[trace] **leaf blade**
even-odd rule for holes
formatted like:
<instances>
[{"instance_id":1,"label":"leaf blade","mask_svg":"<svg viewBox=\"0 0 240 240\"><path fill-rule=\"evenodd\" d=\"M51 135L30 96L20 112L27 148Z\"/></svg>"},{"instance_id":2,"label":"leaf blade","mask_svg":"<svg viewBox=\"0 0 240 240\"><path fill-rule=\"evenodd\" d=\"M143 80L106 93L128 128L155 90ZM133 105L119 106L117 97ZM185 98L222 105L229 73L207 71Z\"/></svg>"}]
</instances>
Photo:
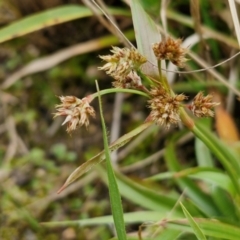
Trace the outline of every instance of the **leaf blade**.
<instances>
[{"instance_id":1,"label":"leaf blade","mask_svg":"<svg viewBox=\"0 0 240 240\"><path fill-rule=\"evenodd\" d=\"M80 18L88 17L92 15L92 12L87 8L83 6L79 5L70 4L68 5L58 7L28 16L15 22L14 22L7 26L0 29L0 43L14 38L19 37L38 30L48 27L66 22ZM111 13L127 15L127 11L114 9L110 9Z\"/></svg>"},{"instance_id":2,"label":"leaf blade","mask_svg":"<svg viewBox=\"0 0 240 240\"><path fill-rule=\"evenodd\" d=\"M114 222L115 227L119 240L127 240L127 237L125 227L122 204L117 182L115 176L114 171L112 167L110 153L109 147L108 145L107 132L103 115L103 111L102 107L101 98L99 87L97 82L96 80L96 84L98 95L100 114L101 121L102 125L103 137L104 147L106 159L107 171L109 187L109 193L111 206Z\"/></svg>"},{"instance_id":3,"label":"leaf blade","mask_svg":"<svg viewBox=\"0 0 240 240\"><path fill-rule=\"evenodd\" d=\"M201 230L198 225L194 220L190 213L187 210L181 202L180 204L181 206L184 213L184 214L188 220L189 223L193 230L195 234L198 239L199 240L206 240L206 238L202 231Z\"/></svg>"},{"instance_id":4,"label":"leaf blade","mask_svg":"<svg viewBox=\"0 0 240 240\"><path fill-rule=\"evenodd\" d=\"M86 162L81 165L73 171L67 179L63 186L59 189L57 193L61 192L68 186L79 178L84 174L89 171L95 166L105 160L105 155L104 150ZM146 122L133 130L130 132L124 135L117 140L109 146L110 151L114 151L123 146L127 143L134 137L143 131L147 128L152 125L152 122Z\"/></svg>"}]
</instances>

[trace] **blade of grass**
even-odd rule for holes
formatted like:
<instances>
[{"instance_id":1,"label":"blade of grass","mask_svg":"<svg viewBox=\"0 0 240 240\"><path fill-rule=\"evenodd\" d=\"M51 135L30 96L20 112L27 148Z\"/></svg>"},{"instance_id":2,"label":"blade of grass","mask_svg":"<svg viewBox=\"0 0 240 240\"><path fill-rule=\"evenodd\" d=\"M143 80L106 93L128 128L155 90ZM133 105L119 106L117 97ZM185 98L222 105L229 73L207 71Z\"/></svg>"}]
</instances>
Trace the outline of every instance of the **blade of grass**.
<instances>
[{"instance_id":1,"label":"blade of grass","mask_svg":"<svg viewBox=\"0 0 240 240\"><path fill-rule=\"evenodd\" d=\"M181 209L177 207L172 211L178 199L174 196L172 196L169 192L167 196L165 193L160 193L152 190L146 187L142 184L134 181L129 178L128 178L120 173L116 172L117 182L118 180L118 186L122 196L123 196L132 202L133 202L147 209L151 210L160 211L164 214L165 212L166 216L170 211L172 215L172 216L179 217L183 215ZM102 178L105 183L107 184L107 177L105 172L102 167L98 166L98 172Z\"/></svg>"},{"instance_id":2,"label":"blade of grass","mask_svg":"<svg viewBox=\"0 0 240 240\"><path fill-rule=\"evenodd\" d=\"M217 157L228 173L232 181L238 195L240 195L240 188L238 180L239 180L240 171L240 167L239 158L236 153L235 153L213 134L200 123L196 121L196 123L192 130L196 136L200 138Z\"/></svg>"},{"instance_id":3,"label":"blade of grass","mask_svg":"<svg viewBox=\"0 0 240 240\"><path fill-rule=\"evenodd\" d=\"M224 167L232 181L235 188L237 194L240 195L240 187L239 183L240 167L239 157L236 152L235 152L226 145L220 140L209 130L200 122L199 121L193 122L193 121L185 111L182 107L180 110L180 117L181 119L185 124L194 134L197 137L205 143L206 145L218 159Z\"/></svg>"},{"instance_id":4,"label":"blade of grass","mask_svg":"<svg viewBox=\"0 0 240 240\"><path fill-rule=\"evenodd\" d=\"M215 203L221 211L224 218L223 220L227 222L234 222L238 223L240 218L239 209L238 211L237 203L233 202L233 200L225 190L218 186L213 186L211 190L211 194Z\"/></svg>"},{"instance_id":5,"label":"blade of grass","mask_svg":"<svg viewBox=\"0 0 240 240\"><path fill-rule=\"evenodd\" d=\"M76 19L81 18L92 16L92 12L88 8L78 5L67 5L58 7L38 13L31 15L12 23L9 25L0 29L0 43L14 38L19 37L38 30L51 26L59 24ZM111 14L118 14L128 16L130 12L120 9L109 9Z\"/></svg>"},{"instance_id":6,"label":"blade of grass","mask_svg":"<svg viewBox=\"0 0 240 240\"><path fill-rule=\"evenodd\" d=\"M236 226L220 222L214 219L208 219L194 218L195 221L201 229L203 233L207 236L213 237L217 239L239 240L240 232L240 228ZM169 223L166 223L166 227L168 227L172 229L185 230L183 231L193 232L192 228L188 225L188 221L185 219L181 219L183 220L179 220L169 221Z\"/></svg>"},{"instance_id":7,"label":"blade of grass","mask_svg":"<svg viewBox=\"0 0 240 240\"><path fill-rule=\"evenodd\" d=\"M214 167L214 165L213 161L212 156L209 149L207 147L199 138L195 138L195 149L197 161L199 166L204 167Z\"/></svg>"},{"instance_id":8,"label":"blade of grass","mask_svg":"<svg viewBox=\"0 0 240 240\"><path fill-rule=\"evenodd\" d=\"M188 168L177 172L166 172L154 175L150 177L145 179L146 181L159 180L164 180L178 178L187 177L187 176L193 179L200 180L204 182L209 183L215 186L218 186L225 190L230 194L233 196L237 193L236 192L231 180L228 175L224 173L220 170L216 168L200 167L196 167L192 168Z\"/></svg>"},{"instance_id":9,"label":"blade of grass","mask_svg":"<svg viewBox=\"0 0 240 240\"><path fill-rule=\"evenodd\" d=\"M98 154L91 158L91 159L84 163L73 171L68 178L64 184L58 191L59 194L62 191L72 183L82 176L84 174L92 169L93 167L102 162L106 159L105 152L106 151L103 151ZM152 125L152 122L148 122L141 125L130 132L124 135L117 140L109 146L109 150L113 151L123 146L127 143L134 137L143 131L147 128Z\"/></svg>"},{"instance_id":10,"label":"blade of grass","mask_svg":"<svg viewBox=\"0 0 240 240\"><path fill-rule=\"evenodd\" d=\"M42 222L41 225L47 227L51 228L54 227L63 227L90 226L100 225L107 224L111 224L113 223L113 219L112 215L107 215L109 216L104 216L86 219L75 220L69 221L64 221L54 222L56 221L48 222ZM136 212L124 213L124 217L125 221L126 224L139 223L155 221L159 221L159 220L164 218L166 216L160 211L140 211Z\"/></svg>"},{"instance_id":11,"label":"blade of grass","mask_svg":"<svg viewBox=\"0 0 240 240\"><path fill-rule=\"evenodd\" d=\"M157 65L156 57L155 56L152 49L152 44L161 41L161 35L160 35L155 23L153 21L149 16L144 10L141 5L140 1L133 0L135 1L131 1L131 9L134 28L135 34L136 36L137 46L140 53L147 58L149 62L143 65L143 72L147 75L148 75L159 78L158 69L153 67L152 64ZM162 61L162 67L166 70L165 61Z\"/></svg>"},{"instance_id":12,"label":"blade of grass","mask_svg":"<svg viewBox=\"0 0 240 240\"><path fill-rule=\"evenodd\" d=\"M195 234L198 239L199 240L206 240L206 237L205 236L199 227L197 223L196 223L191 215L180 201L180 204L184 213L184 214L188 220L189 223L193 230Z\"/></svg>"},{"instance_id":13,"label":"blade of grass","mask_svg":"<svg viewBox=\"0 0 240 240\"><path fill-rule=\"evenodd\" d=\"M186 192L186 193L199 208L202 212L203 211L206 216L217 216L220 214L219 211L214 204L214 203L210 196L203 192L191 179L187 178L182 178L180 179L176 178L174 179L181 189ZM174 135L170 138L169 137L165 153L165 158L169 169L174 172L178 172L182 170L178 160L176 156L176 152L175 147L176 143L180 137L185 133L181 132Z\"/></svg>"},{"instance_id":14,"label":"blade of grass","mask_svg":"<svg viewBox=\"0 0 240 240\"><path fill-rule=\"evenodd\" d=\"M106 158L107 173L108 177L109 191L111 207L114 221L115 227L117 234L119 240L127 240L127 237L125 227L121 198L118 187L113 168L112 167L111 161L110 152L108 144L107 133L104 119L103 114L103 112L101 100L101 96L99 92L99 87L97 82L96 80L96 84L97 92L99 93L98 97L99 101L99 107L102 126L103 136L104 147Z\"/></svg>"}]
</instances>

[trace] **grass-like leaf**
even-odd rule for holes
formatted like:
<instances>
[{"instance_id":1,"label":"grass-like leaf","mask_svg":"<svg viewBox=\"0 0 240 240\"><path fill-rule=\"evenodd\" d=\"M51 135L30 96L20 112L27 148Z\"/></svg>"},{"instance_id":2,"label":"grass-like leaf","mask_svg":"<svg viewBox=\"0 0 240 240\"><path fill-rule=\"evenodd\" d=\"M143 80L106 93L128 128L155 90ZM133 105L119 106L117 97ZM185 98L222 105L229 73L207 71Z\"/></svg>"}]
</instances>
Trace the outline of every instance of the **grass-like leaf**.
<instances>
[{"instance_id":1,"label":"grass-like leaf","mask_svg":"<svg viewBox=\"0 0 240 240\"><path fill-rule=\"evenodd\" d=\"M228 175L224 173L220 170L216 168L202 167L195 167L193 168L189 168L176 172L166 172L158 174L157 174L146 179L144 180L162 180L178 178L187 177L197 180L198 180L211 184L215 186L218 186L225 190L230 194L233 196L237 193L236 192L231 180Z\"/></svg>"},{"instance_id":2,"label":"grass-like leaf","mask_svg":"<svg viewBox=\"0 0 240 240\"><path fill-rule=\"evenodd\" d=\"M161 41L161 37L155 23L154 22L148 15L144 10L141 5L140 1L133 0L135 1L131 1L131 9L134 28L136 37L137 45L139 52L148 59L151 63L147 63L143 65L143 72L147 75L149 75L155 77L159 77L158 74L158 69L153 67L152 66L153 63L156 67L157 65L157 61L152 49L152 44ZM165 63L166 62L162 61L162 67L165 68Z\"/></svg>"},{"instance_id":3,"label":"grass-like leaf","mask_svg":"<svg viewBox=\"0 0 240 240\"><path fill-rule=\"evenodd\" d=\"M32 32L51 26L59 24L80 18L92 16L91 10L83 6L77 5L67 5L58 7L28 16L9 25L0 29L0 43L14 38L19 37ZM112 14L129 15L128 11L123 10L119 9L109 9Z\"/></svg>"},{"instance_id":4,"label":"grass-like leaf","mask_svg":"<svg viewBox=\"0 0 240 240\"><path fill-rule=\"evenodd\" d=\"M176 178L174 179L181 189L186 192L186 193L199 208L202 211L207 215L205 216L217 216L221 213L219 211L214 204L214 203L210 196L202 191L195 182L190 179L186 177L183 178ZM165 158L169 169L174 172L178 172L182 170L182 169L177 158L176 153L175 146L177 141L184 133L183 131L172 136L169 140L166 149L165 154Z\"/></svg>"},{"instance_id":5,"label":"grass-like leaf","mask_svg":"<svg viewBox=\"0 0 240 240\"><path fill-rule=\"evenodd\" d=\"M177 217L181 217L182 215L181 209L175 206L176 203L178 199L175 194L173 197L170 193L168 195L164 193L160 193L146 187L142 184L134 181L129 178L128 178L120 173L116 172L117 182L118 180L118 186L122 196L123 196L132 202L133 202L145 208L151 210L160 211L163 213L162 214L166 213L166 217L171 211L171 216ZM105 171L100 167L98 167L98 171L101 175L106 184L107 182L107 177Z\"/></svg>"},{"instance_id":6,"label":"grass-like leaf","mask_svg":"<svg viewBox=\"0 0 240 240\"><path fill-rule=\"evenodd\" d=\"M113 219L112 215L107 215L109 216L104 216L86 219L75 220L69 221L49 222L44 222L40 224L47 227L64 227L89 226L93 226L107 224L111 224L113 223ZM166 216L160 211L137 211L139 212L135 212L125 213L124 215L125 223L128 224L136 223L151 222L159 221L159 219L162 219Z\"/></svg>"},{"instance_id":7,"label":"grass-like leaf","mask_svg":"<svg viewBox=\"0 0 240 240\"><path fill-rule=\"evenodd\" d=\"M59 190L58 193L62 191L68 186L79 178L84 174L89 171L96 165L102 162L106 159L105 151L103 151L98 154L91 158L91 159L84 163L73 171L64 184ZM148 122L141 125L130 132L124 135L117 140L109 146L109 150L112 151L116 150L121 147L125 145L127 143L134 137L143 131L147 128L153 124L150 122Z\"/></svg>"},{"instance_id":8,"label":"grass-like leaf","mask_svg":"<svg viewBox=\"0 0 240 240\"><path fill-rule=\"evenodd\" d=\"M125 228L121 198L118 187L113 168L112 167L111 161L110 152L108 144L107 132L103 115L103 112L101 100L101 96L99 92L99 87L97 82L96 80L96 84L97 90L99 94L98 98L99 100L99 107L102 126L103 136L104 147L106 159L107 173L108 177L109 191L111 207L115 226L117 234L119 240L127 240L127 238Z\"/></svg>"},{"instance_id":9,"label":"grass-like leaf","mask_svg":"<svg viewBox=\"0 0 240 240\"><path fill-rule=\"evenodd\" d=\"M213 167L214 165L213 159L210 151L207 147L199 138L195 138L195 149L198 165L204 167Z\"/></svg>"},{"instance_id":10,"label":"grass-like leaf","mask_svg":"<svg viewBox=\"0 0 240 240\"><path fill-rule=\"evenodd\" d=\"M217 239L239 240L240 232L240 228L237 226L232 225L223 223L214 219L194 218L195 221L201 229L203 233L207 236L213 237ZM192 228L189 225L188 220L184 219L180 220L170 221L171 222L167 223L167 227L174 229L184 230L189 232L193 232Z\"/></svg>"},{"instance_id":11,"label":"grass-like leaf","mask_svg":"<svg viewBox=\"0 0 240 240\"><path fill-rule=\"evenodd\" d=\"M235 189L238 195L240 195L240 186L238 181L239 179L240 173L240 169L239 156L228 147L215 136L212 132L207 129L201 124L197 122L193 129L194 134L202 140L215 155L224 167L232 181Z\"/></svg>"},{"instance_id":12,"label":"grass-like leaf","mask_svg":"<svg viewBox=\"0 0 240 240\"><path fill-rule=\"evenodd\" d=\"M236 222L238 223L240 219L240 215L238 205L238 203L234 202L234 198L231 198L227 192L222 188L218 186L213 186L211 192L212 197L215 203L221 211L221 212L224 217L224 221L232 222Z\"/></svg>"},{"instance_id":13,"label":"grass-like leaf","mask_svg":"<svg viewBox=\"0 0 240 240\"><path fill-rule=\"evenodd\" d=\"M206 238L202 231L201 230L198 225L194 220L190 213L187 210L181 202L180 204L185 215L188 220L190 225L192 228L195 234L198 239L199 240L206 240Z\"/></svg>"}]
</instances>

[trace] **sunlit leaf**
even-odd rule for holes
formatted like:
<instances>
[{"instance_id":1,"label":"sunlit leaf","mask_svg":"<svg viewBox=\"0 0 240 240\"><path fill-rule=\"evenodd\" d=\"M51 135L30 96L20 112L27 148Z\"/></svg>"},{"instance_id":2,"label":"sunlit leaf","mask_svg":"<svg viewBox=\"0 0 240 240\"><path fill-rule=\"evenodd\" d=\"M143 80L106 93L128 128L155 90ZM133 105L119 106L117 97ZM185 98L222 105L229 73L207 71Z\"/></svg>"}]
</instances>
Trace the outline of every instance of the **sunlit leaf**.
<instances>
[{"instance_id":1,"label":"sunlit leaf","mask_svg":"<svg viewBox=\"0 0 240 240\"><path fill-rule=\"evenodd\" d=\"M149 62L143 65L143 72L148 75L155 77L159 76L158 75L158 71L157 67L154 67L151 65L153 64L157 66L157 61L152 49L153 42L154 43L156 43L161 41L161 36L154 22L148 15L144 10L141 5L140 1L131 1L131 8L134 27L136 37L137 45L139 52L147 58ZM162 61L162 67L166 69L165 63L166 62Z\"/></svg>"}]
</instances>

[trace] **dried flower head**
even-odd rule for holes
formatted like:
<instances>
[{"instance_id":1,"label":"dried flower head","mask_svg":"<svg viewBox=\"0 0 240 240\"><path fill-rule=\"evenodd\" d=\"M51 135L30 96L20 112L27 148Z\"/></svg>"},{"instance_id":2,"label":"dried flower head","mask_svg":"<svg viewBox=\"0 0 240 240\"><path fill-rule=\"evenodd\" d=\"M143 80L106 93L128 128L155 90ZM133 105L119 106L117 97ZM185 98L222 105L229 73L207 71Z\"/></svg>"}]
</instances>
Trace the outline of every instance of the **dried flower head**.
<instances>
[{"instance_id":1,"label":"dried flower head","mask_svg":"<svg viewBox=\"0 0 240 240\"><path fill-rule=\"evenodd\" d=\"M131 71L125 78L119 79L115 79L117 80L113 82L113 86L117 88L133 88L133 89L137 88L142 85L141 79L135 71Z\"/></svg>"},{"instance_id":2,"label":"dried flower head","mask_svg":"<svg viewBox=\"0 0 240 240\"><path fill-rule=\"evenodd\" d=\"M66 122L67 124L67 131L68 133L74 130L79 126L83 126L84 124L87 128L89 124L89 116L95 117L95 112L93 108L89 104L89 99L86 97L82 99L77 98L73 96L69 96L63 97L65 96L60 96L59 98L62 103L63 104L56 105L57 114L56 112L53 117L62 116L66 116L65 120L62 124L63 126Z\"/></svg>"},{"instance_id":3,"label":"dried flower head","mask_svg":"<svg viewBox=\"0 0 240 240\"><path fill-rule=\"evenodd\" d=\"M125 78L132 70L140 69L139 68L142 64L146 62L146 58L141 55L136 49L120 48L114 46L112 50L111 49L112 55L100 56L100 58L107 62L103 67L99 67L99 70L104 70L109 75L116 79L121 79Z\"/></svg>"},{"instance_id":4,"label":"dried flower head","mask_svg":"<svg viewBox=\"0 0 240 240\"><path fill-rule=\"evenodd\" d=\"M165 40L159 43L155 43L153 46L153 50L155 55L158 60L168 60L179 67L184 67L184 64L188 59L184 57L188 50L185 48L181 47L182 40L180 39L175 40L169 37Z\"/></svg>"},{"instance_id":5,"label":"dried flower head","mask_svg":"<svg viewBox=\"0 0 240 240\"><path fill-rule=\"evenodd\" d=\"M169 128L171 124L176 124L181 121L180 120L179 113L179 109L181 105L181 102L187 98L186 96L182 94L174 96L174 97L167 93L165 89L161 87L162 88L157 88L155 87L150 90L150 96L152 98L148 101L149 105L149 107L151 110L150 114L150 118L156 123L159 125L165 125L167 129L168 128Z\"/></svg>"},{"instance_id":6,"label":"dried flower head","mask_svg":"<svg viewBox=\"0 0 240 240\"><path fill-rule=\"evenodd\" d=\"M189 108L193 113L196 117L213 117L214 115L214 111L213 113L212 108L220 104L221 103L213 102L212 103L213 96L211 95L204 96L202 92L199 92L195 97L193 101L189 107Z\"/></svg>"}]
</instances>

